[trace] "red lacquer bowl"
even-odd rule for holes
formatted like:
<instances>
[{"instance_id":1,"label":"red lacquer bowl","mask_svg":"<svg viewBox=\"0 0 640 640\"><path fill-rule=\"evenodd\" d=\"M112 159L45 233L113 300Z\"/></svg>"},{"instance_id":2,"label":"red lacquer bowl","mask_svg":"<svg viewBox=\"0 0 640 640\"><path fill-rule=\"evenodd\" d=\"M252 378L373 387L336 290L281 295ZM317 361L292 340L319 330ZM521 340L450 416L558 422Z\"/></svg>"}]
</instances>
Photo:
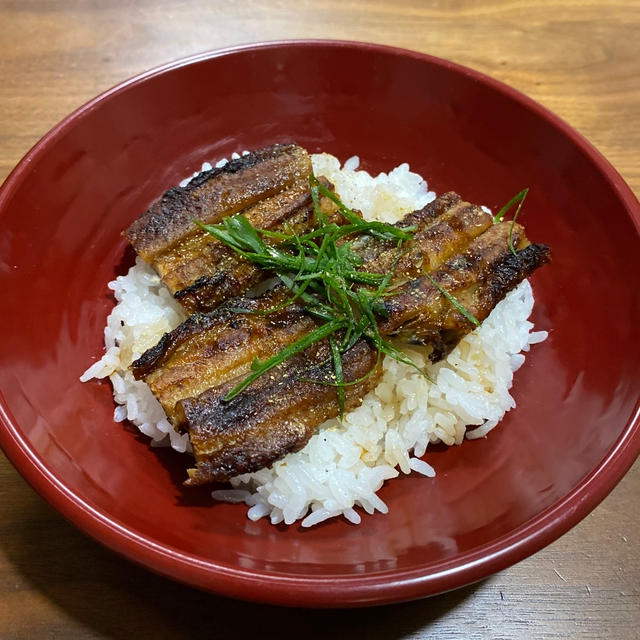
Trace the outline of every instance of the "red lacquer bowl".
<instances>
[{"instance_id":1,"label":"red lacquer bowl","mask_svg":"<svg viewBox=\"0 0 640 640\"><path fill-rule=\"evenodd\" d=\"M605 497L631 465L639 450L640 343L636 328L640 312L640 207L629 189L603 157L565 123L516 91L473 71L424 55L376 45L334 42L287 42L244 47L202 55L144 74L109 91L77 110L45 136L22 160L0 191L0 288L3 298L0 331L1 443L7 455L32 486L78 527L124 556L162 574L228 596L288 605L355 606L419 598L470 583L524 558L570 529ZM536 326L550 330L549 340L535 347L516 378L514 392L518 406L488 438L445 450L429 450L424 458L436 468L437 478L405 477L388 483L380 492L391 513L364 517L359 527L337 520L310 530L248 521L243 505L212 504L207 493L182 490L185 460L178 454L150 449L145 439L112 420L113 405L109 383L78 383L79 374L102 353L102 329L113 302L105 284L133 262L119 232L161 193L210 159L284 140L294 140L311 151L326 150L344 159L357 152L369 170L387 170L403 161L428 178L432 190L456 190L468 200L496 207L527 185L531 189L522 218L531 239L552 246L554 262L534 275Z\"/></svg>"}]
</instances>

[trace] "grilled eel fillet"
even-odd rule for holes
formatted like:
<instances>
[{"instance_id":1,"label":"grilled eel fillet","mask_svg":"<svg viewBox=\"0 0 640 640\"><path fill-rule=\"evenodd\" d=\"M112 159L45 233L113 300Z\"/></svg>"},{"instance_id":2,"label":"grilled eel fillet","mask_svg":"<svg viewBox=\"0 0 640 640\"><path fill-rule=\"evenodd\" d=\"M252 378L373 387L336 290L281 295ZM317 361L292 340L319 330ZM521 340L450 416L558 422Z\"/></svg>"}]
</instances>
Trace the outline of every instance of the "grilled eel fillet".
<instances>
[{"instance_id":1,"label":"grilled eel fillet","mask_svg":"<svg viewBox=\"0 0 640 640\"><path fill-rule=\"evenodd\" d=\"M186 483L191 485L227 480L237 474L255 471L304 446L319 423L338 414L335 388L314 382L327 373L326 344L306 351L253 382L249 387L230 402L221 401L226 392L249 373L253 357L264 359L313 329L317 323L296 303L270 315L239 314L232 309L239 307L259 311L275 307L292 294L279 286L258 299L234 299L210 314L196 314L170 333L131 366L136 378L145 380L159 399L176 428L188 430L197 464ZM490 215L449 192L422 209L407 215L397 226L418 226L411 243L399 260L394 244L362 238L352 244L364 259L363 269L382 273L394 267L393 287L385 302L386 316L378 319L380 333L407 343L431 346L431 360L441 359L474 325L441 294L438 285L451 294L480 321L487 317L499 300L551 257L547 246L529 243L521 226L507 222L494 224ZM342 358L346 381L358 379L373 368L372 374L361 384L345 388L346 408L356 407L365 393L376 384L379 374L375 352L364 339ZM515 254L508 247L510 237Z\"/></svg>"},{"instance_id":2,"label":"grilled eel fillet","mask_svg":"<svg viewBox=\"0 0 640 640\"><path fill-rule=\"evenodd\" d=\"M158 344L145 352L132 366L135 377L144 380L161 403L170 421L175 425L179 424L176 412L176 403L187 397L194 397L213 387L218 387L230 380L241 379L249 373L252 361L266 359L314 329L317 325L300 304L293 304L273 313L263 313L285 303L293 295L283 287L277 287L256 298L245 297L233 299L207 314L194 313L171 332L164 334ZM244 309L251 313L239 313L237 309Z\"/></svg>"},{"instance_id":3,"label":"grilled eel fillet","mask_svg":"<svg viewBox=\"0 0 640 640\"><path fill-rule=\"evenodd\" d=\"M170 291L182 304L188 312L212 310L225 300L239 295L265 277L264 271L250 263L194 224L193 220L211 224L219 222L225 217L241 212L255 227L274 230L292 229L299 233L309 229L315 221L308 181L311 170L311 162L308 153L296 144L268 146L231 161L222 167L203 172L191 180L187 186L171 188L124 231L124 235L141 258L152 265ZM328 198L320 198L320 206L330 220L338 222L337 208ZM323 179L324 185L331 189L332 185Z\"/></svg>"},{"instance_id":4,"label":"grilled eel fillet","mask_svg":"<svg viewBox=\"0 0 640 640\"><path fill-rule=\"evenodd\" d=\"M338 414L337 389L330 384L335 381L329 350L326 341L314 345L301 354L294 356L255 381L248 393L243 393L228 403L222 400L235 381L208 390L197 397L186 398L178 402L179 423L189 425L189 434L196 461L196 467L188 470L189 478L184 484L197 485L218 481L223 482L236 475L254 471L267 466L289 453L298 451L308 442L318 425ZM375 387L382 373L376 350L362 339L342 356L343 377L346 382L362 381L344 388L344 409L348 411L357 407L366 393Z\"/></svg>"},{"instance_id":5,"label":"grilled eel fillet","mask_svg":"<svg viewBox=\"0 0 640 640\"><path fill-rule=\"evenodd\" d=\"M221 401L225 394L249 374L253 359L264 360L317 327L317 321L307 314L303 306L294 303L272 313L259 315L286 302L292 293L281 285L256 298L235 298L207 314L194 313L173 331L165 334L158 344L144 353L132 366L135 377L146 382L160 402L175 428L188 430L197 468L189 470L189 485L228 480L232 476L257 470L304 446L320 423L339 414L336 388L331 386L333 370L326 341L315 344L260 377L229 403ZM374 387L381 375L377 352L365 341L360 341L342 357L343 378L345 382L363 381L344 388L345 410L357 407L365 394ZM237 313L239 308L258 313Z\"/></svg>"}]
</instances>

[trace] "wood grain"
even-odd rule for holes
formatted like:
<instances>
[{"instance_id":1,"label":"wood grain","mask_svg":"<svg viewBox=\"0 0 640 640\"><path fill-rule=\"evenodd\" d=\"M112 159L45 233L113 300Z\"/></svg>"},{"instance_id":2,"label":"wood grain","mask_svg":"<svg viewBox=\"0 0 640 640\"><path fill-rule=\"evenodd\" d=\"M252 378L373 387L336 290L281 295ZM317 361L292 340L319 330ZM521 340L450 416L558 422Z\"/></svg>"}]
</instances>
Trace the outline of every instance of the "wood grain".
<instances>
[{"instance_id":1,"label":"wood grain","mask_svg":"<svg viewBox=\"0 0 640 640\"><path fill-rule=\"evenodd\" d=\"M465 64L512 85L557 113L585 135L613 164L638 195L640 190L640 6L639 0L444 1L254 0L249 2L135 1L92 2L85 0L60 2L0 0L0 181L47 129L83 102L129 76L172 59L218 47L263 40L306 37L372 41L418 50ZM270 637L268 623L284 624L278 637L352 636L370 638L640 638L640 555L638 551L640 467L637 463L611 495L594 512L564 537L530 558L476 585L428 600L361 611L314 612L245 604L214 597L156 576L117 557L77 531L47 505L27 486L4 458L0 458L0 637L7 640L39 638L186 638L215 636Z\"/></svg>"}]
</instances>

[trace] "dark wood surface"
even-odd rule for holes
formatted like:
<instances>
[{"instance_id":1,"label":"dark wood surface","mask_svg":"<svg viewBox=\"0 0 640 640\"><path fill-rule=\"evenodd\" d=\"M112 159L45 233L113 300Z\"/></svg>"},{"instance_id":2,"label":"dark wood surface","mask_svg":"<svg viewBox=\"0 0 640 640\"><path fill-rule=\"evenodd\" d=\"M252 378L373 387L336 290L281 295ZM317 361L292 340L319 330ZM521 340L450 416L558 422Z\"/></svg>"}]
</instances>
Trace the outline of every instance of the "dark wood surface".
<instances>
[{"instance_id":1,"label":"dark wood surface","mask_svg":"<svg viewBox=\"0 0 640 640\"><path fill-rule=\"evenodd\" d=\"M0 0L0 181L39 137L75 107L125 78L166 61L213 48L255 41L303 37L352 39L396 45L444 57L480 70L513 86L550 108L580 131L610 160L638 196L640 189L640 8L639 0L437 1L259 0L248 2L89 1L48 2ZM78 532L29 488L4 457L0 457L0 639L62 638L67 639L112 638L276 637L271 630L280 627L279 637L446 638L640 638L640 556L638 548L640 521L640 464L636 464L610 496L595 511L565 536L530 558L476 585L423 601L364 610L322 612L284 609L229 601L169 581L130 564Z\"/></svg>"}]
</instances>

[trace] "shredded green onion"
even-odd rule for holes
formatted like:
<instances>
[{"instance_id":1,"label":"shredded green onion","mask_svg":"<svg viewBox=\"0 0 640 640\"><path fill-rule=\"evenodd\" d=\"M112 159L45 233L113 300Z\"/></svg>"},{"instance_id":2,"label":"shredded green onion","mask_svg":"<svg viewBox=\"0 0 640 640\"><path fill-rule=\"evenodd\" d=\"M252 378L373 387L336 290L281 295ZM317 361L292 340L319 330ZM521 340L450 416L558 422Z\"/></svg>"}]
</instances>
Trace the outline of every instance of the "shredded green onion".
<instances>
[{"instance_id":1,"label":"shredded green onion","mask_svg":"<svg viewBox=\"0 0 640 640\"><path fill-rule=\"evenodd\" d=\"M505 215L513 206L517 204L516 210L511 222L508 238L508 246L511 252L514 256L518 256L513 245L512 236L515 223L524 201L530 189L527 187L511 198L498 212L493 218L494 223L500 222Z\"/></svg>"},{"instance_id":2,"label":"shredded green onion","mask_svg":"<svg viewBox=\"0 0 640 640\"><path fill-rule=\"evenodd\" d=\"M404 252L403 245L412 238L416 227L398 227L384 223L363 220L312 174L308 177L315 218L315 228L301 236L291 230L275 232L256 228L241 214L225 218L219 224L205 224L195 221L202 229L249 261L275 274L293 294L288 300L270 309L257 311L238 308L233 310L239 313L269 314L281 310L299 299L310 315L323 323L316 329L262 362L255 360L251 366L251 373L224 396L225 401L231 400L259 377L320 340L327 340L333 369L333 381L313 380L312 382L336 387L340 417L344 410L344 388L361 382L373 373L375 367L356 381L345 382L341 357L363 337L378 351L378 363L381 355L387 355L414 368L427 378L427 374L403 352L381 336L378 330L376 316L389 317L383 299L389 292L391 278ZM363 260L352 248L353 237L368 235L396 244L396 256L385 275L360 270ZM529 189L524 189L506 203L493 218L494 223L499 223L512 207L516 207L509 234L509 248L515 254L511 236L515 222ZM429 274L425 274L428 279L456 310L475 326L481 324L456 298L440 286ZM320 195L336 204L347 224L341 226L330 222L320 205Z\"/></svg>"},{"instance_id":3,"label":"shredded green onion","mask_svg":"<svg viewBox=\"0 0 640 640\"><path fill-rule=\"evenodd\" d=\"M273 232L256 228L241 214L225 218L218 224L197 223L202 229L249 261L275 274L293 294L288 300L270 309L259 311L237 308L232 309L239 313L269 314L280 310L297 300L304 304L309 314L323 322L319 327L263 362L253 361L250 374L224 396L225 401L230 401L261 375L320 340L328 339L333 375L333 382L313 381L335 387L341 416L344 410L344 388L364 380L373 373L375 367L358 381L345 382L342 367L342 356L361 338L368 340L380 354L384 354L411 365L425 375L405 354L379 335L375 316L388 316L383 300L387 292L392 275L403 252L403 244L412 238L415 227L400 228L384 223L363 220L311 174L309 182L315 217L315 228L306 234L297 234L290 230ZM387 274L372 273L359 269L363 260L352 248L353 238L368 235L396 243L396 254ZM320 195L335 203L347 223L341 226L331 222L320 207Z\"/></svg>"}]
</instances>

